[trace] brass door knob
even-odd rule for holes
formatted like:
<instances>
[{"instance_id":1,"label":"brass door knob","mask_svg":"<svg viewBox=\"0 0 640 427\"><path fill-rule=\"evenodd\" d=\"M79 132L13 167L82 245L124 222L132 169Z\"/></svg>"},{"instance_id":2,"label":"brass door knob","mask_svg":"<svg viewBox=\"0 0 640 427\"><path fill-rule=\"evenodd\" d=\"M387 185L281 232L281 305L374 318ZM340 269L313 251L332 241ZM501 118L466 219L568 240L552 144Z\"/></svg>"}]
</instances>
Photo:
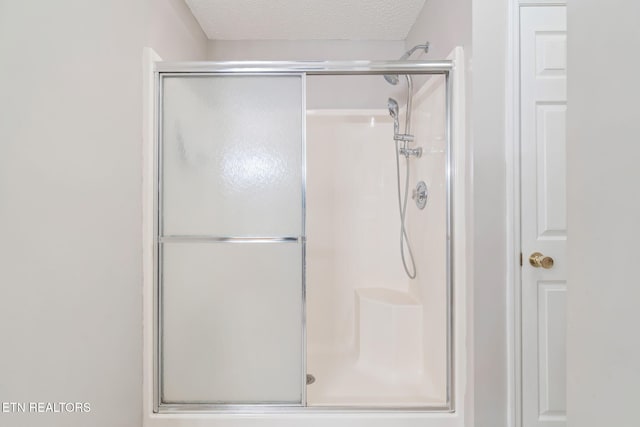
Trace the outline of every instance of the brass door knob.
<instances>
[{"instance_id":1,"label":"brass door knob","mask_svg":"<svg viewBox=\"0 0 640 427\"><path fill-rule=\"evenodd\" d=\"M553 258L544 255L538 252L534 252L529 256L529 261L532 266L537 268L541 267L547 269L553 268L554 262Z\"/></svg>"}]
</instances>

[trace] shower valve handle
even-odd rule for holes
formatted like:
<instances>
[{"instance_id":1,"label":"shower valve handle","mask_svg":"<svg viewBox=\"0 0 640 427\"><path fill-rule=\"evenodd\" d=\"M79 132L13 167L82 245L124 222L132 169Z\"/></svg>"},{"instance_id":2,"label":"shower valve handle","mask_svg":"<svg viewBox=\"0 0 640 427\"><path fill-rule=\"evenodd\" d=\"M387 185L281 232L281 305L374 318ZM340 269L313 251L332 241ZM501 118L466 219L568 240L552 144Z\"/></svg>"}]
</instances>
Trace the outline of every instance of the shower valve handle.
<instances>
[{"instance_id":1,"label":"shower valve handle","mask_svg":"<svg viewBox=\"0 0 640 427\"><path fill-rule=\"evenodd\" d=\"M419 209L423 209L426 205L428 197L428 191L426 183L424 181L420 181L416 186L412 193L412 199L415 200L416 204Z\"/></svg>"}]
</instances>

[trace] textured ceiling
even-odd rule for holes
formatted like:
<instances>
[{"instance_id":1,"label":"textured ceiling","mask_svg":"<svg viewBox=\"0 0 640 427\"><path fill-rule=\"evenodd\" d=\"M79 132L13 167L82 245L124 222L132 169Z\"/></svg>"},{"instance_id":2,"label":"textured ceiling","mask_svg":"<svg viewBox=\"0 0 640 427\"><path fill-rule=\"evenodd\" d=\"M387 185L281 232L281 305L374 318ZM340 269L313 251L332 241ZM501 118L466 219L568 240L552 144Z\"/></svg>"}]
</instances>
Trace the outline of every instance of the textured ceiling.
<instances>
[{"instance_id":1,"label":"textured ceiling","mask_svg":"<svg viewBox=\"0 0 640 427\"><path fill-rule=\"evenodd\" d=\"M185 0L208 37L213 40L398 40L404 40L422 8L426 0Z\"/></svg>"}]
</instances>

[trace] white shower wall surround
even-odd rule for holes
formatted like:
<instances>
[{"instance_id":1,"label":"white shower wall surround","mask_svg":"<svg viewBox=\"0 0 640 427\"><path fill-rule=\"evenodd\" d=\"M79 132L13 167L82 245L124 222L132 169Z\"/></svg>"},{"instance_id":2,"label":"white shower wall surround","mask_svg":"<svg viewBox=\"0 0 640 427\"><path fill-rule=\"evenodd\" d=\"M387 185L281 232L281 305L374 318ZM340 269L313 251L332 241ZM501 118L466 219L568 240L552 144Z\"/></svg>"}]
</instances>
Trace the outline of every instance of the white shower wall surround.
<instances>
[{"instance_id":1,"label":"white shower wall surround","mask_svg":"<svg viewBox=\"0 0 640 427\"><path fill-rule=\"evenodd\" d=\"M167 194L177 201L165 219L166 236L187 237L182 243L174 242L163 255L180 263L167 266L169 284L163 296L168 323L165 360L154 359L153 337L145 337L145 406L145 427L258 426L337 425L398 426L458 427L464 424L466 377L464 260L464 189L465 165L463 123L453 123L454 168L447 170L447 147L446 86L444 76L434 76L414 94L412 133L424 156L411 160L410 191L418 181L426 181L430 197L425 210L419 210L410 198L407 210L407 226L415 255L418 274L414 281L405 276L399 254L400 234L392 121L387 110L353 109L319 109L306 111L306 187L303 196L307 208L301 227L305 241L231 244L238 256L248 256L249 266L223 247L229 243L215 243L203 252L189 240L191 235L234 235L243 239L261 234L247 218L241 222L246 229L238 234L231 215L216 224L232 231L210 228L205 217L225 215L214 207L221 206L204 188L196 190L204 196L189 201L179 188L166 187ZM221 378L214 370L225 371L221 358L208 367L207 354L221 354L216 335L226 337L228 350L256 350L230 359L255 371L262 381L271 376L274 386L280 381L276 372L265 373L252 361L262 353L249 336L253 321L242 317L258 311L270 319L269 308L291 298L293 311L279 312L278 317L292 316L281 332L294 337L296 320L295 299L302 296L305 307L306 373L314 375L315 383L308 385L301 405L309 408L291 408L290 396L274 397L286 406L228 407L211 412L192 407L197 413L189 413L187 403L226 403L224 388L217 388L215 402L207 382ZM449 173L455 184L453 225L456 231L452 265L455 269L454 307L448 308L447 269L447 177ZM245 137L236 138L233 128L242 126L240 106L233 122L223 120L216 126L207 112L200 118L186 114L184 120L207 121L213 137L222 128L233 152L235 145L250 153ZM170 413L171 405L154 415L154 365L173 371L166 378L174 395L156 396L177 403L178 413ZM233 282L233 306L242 307L242 295L249 299L246 309L208 310L211 294L226 295L225 283ZM297 365L298 345L284 337L283 343L292 347L281 361L275 351L265 355L264 365ZM452 78L455 120L463 117L463 78ZM297 222L269 214L279 224L293 225L260 236L264 237L296 237ZM206 142L200 152L180 153L181 161L197 165L207 160ZM248 165L230 172L239 176L274 171L273 166ZM385 106L387 96L395 96L403 106L402 88L382 85L379 105ZM200 329L200 339L191 333L207 310L206 318L217 326L211 335ZM263 277L251 265L271 273L270 283L279 283L280 295L271 292L261 284ZM263 206L256 212L270 212L269 196L248 185ZM230 89L220 105L237 103L243 77L236 89ZM231 385L236 374L250 382L252 373L226 371L224 378ZM296 292L295 277L306 277L306 296ZM289 254L269 261L269 244ZM204 352L193 356L200 367L186 363L202 339ZM218 270L221 260L226 267L245 268L241 275ZM180 219L180 207L189 205L198 211ZM288 271L281 260L293 259L300 268ZM258 340L273 350L266 328ZM153 326L154 313L147 305L144 319ZM222 184L239 190L244 184L233 179ZM147 297L153 298L153 283L146 275ZM448 348L447 327L452 326L454 344ZM450 59L462 64L462 51L457 49ZM191 174L189 188L198 188L198 177ZM261 393L257 387L249 402L258 400ZM237 389L240 402L247 397L245 390ZM208 279L200 281L197 270L205 271ZM251 200L232 201L250 208ZM298 256L305 244L305 265ZM454 371L453 383L447 385L449 371ZM193 376L201 369L210 378ZM248 157L235 162L236 166L251 161ZM296 198L294 188L282 194ZM181 275L193 278L181 286ZM201 132L188 138L204 140ZM450 309L457 313L450 326ZM193 380L179 373L187 369ZM260 386L268 395L268 381ZM458 77L462 70L457 68L452 75ZM450 401L455 412L445 409ZM232 330L245 331L237 337ZM189 130L179 132L186 138ZM455 359L448 356L455 349ZM190 388L196 378L197 388Z\"/></svg>"},{"instance_id":2,"label":"white shower wall surround","mask_svg":"<svg viewBox=\"0 0 640 427\"><path fill-rule=\"evenodd\" d=\"M415 145L423 148L424 154L420 159L411 158L410 187L422 179L427 183L430 194L426 209L420 211L410 199L408 206L407 224L418 266L418 274L415 280L408 279L403 270L399 253L399 221L392 121L387 110L312 110L307 113L307 369L318 380L307 388L309 405L338 405L442 406L446 404L446 380L447 360L446 341L447 319L446 281L445 110L445 78L434 75L415 95L413 113ZM405 161L401 160L403 178ZM401 120L406 112L401 108Z\"/></svg>"}]
</instances>

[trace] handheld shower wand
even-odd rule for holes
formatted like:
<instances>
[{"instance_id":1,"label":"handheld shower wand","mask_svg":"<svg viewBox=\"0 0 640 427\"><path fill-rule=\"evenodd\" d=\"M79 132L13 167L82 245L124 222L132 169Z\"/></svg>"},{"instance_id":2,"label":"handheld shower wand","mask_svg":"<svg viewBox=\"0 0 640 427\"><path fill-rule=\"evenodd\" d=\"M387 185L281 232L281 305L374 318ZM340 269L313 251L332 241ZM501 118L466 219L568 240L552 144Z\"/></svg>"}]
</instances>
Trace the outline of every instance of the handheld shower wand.
<instances>
[{"instance_id":1,"label":"handheld shower wand","mask_svg":"<svg viewBox=\"0 0 640 427\"><path fill-rule=\"evenodd\" d=\"M388 107L390 115L393 118L394 122L394 134L399 134L399 108L398 104L396 100L392 98L388 98Z\"/></svg>"},{"instance_id":2,"label":"handheld shower wand","mask_svg":"<svg viewBox=\"0 0 640 427\"><path fill-rule=\"evenodd\" d=\"M394 121L394 134L396 165L398 204L401 224L400 231L400 252L404 269L407 275L410 279L414 279L417 274L415 262L406 228L406 213L410 172L410 167L409 156L421 157L422 152L422 148L409 148L408 143L413 141L414 136L410 134L411 128L411 118L413 87L413 82L411 76L407 74L405 76L407 80L407 87L408 93L405 120L405 133L401 134L399 128L399 109L397 101L392 98L388 98L388 107L390 115ZM400 153L406 158L404 196L402 197L400 170ZM423 45L418 45L407 51L400 59L402 61L408 59L416 50L421 49L428 53L429 44L428 42ZM398 84L399 80L399 75L384 75L385 80L392 85ZM407 250L407 256L405 256L405 245ZM399 146L399 142L403 143L402 147Z\"/></svg>"}]
</instances>

